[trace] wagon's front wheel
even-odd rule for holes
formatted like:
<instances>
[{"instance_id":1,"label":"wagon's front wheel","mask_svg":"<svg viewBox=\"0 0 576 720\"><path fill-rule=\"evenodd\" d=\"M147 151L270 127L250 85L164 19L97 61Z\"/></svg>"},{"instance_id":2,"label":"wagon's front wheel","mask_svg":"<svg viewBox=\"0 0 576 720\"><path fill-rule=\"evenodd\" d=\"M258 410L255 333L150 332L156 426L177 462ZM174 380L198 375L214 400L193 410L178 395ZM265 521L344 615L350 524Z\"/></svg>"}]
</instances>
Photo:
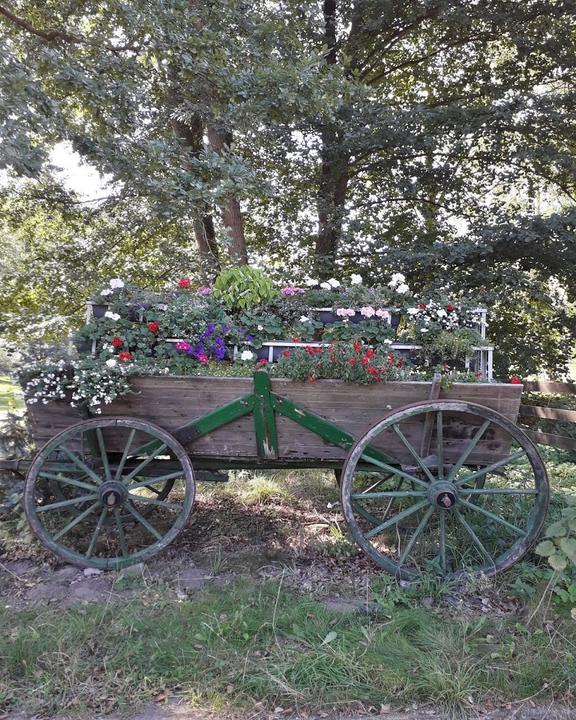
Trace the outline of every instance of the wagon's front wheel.
<instances>
[{"instance_id":1,"label":"wagon's front wheel","mask_svg":"<svg viewBox=\"0 0 576 720\"><path fill-rule=\"evenodd\" d=\"M102 569L118 569L148 559L171 543L187 522L194 502L195 484L191 462L184 448L166 431L151 423L131 418L113 417L83 421L57 435L42 448L33 461L26 479L23 500L26 515L32 529L42 544L61 558L73 564Z\"/></svg>"},{"instance_id":2,"label":"wagon's front wheel","mask_svg":"<svg viewBox=\"0 0 576 720\"><path fill-rule=\"evenodd\" d=\"M355 540L365 553L389 573L406 580L414 579L424 572L450 577L481 573L491 575L509 568L523 556L536 541L544 523L549 494L546 470L538 452L528 437L506 417L486 407L466 402L439 400L419 403L399 409L369 430L352 448L344 465L341 482L341 504L348 525ZM383 461L373 448L378 448L391 458L390 462Z\"/></svg>"}]
</instances>

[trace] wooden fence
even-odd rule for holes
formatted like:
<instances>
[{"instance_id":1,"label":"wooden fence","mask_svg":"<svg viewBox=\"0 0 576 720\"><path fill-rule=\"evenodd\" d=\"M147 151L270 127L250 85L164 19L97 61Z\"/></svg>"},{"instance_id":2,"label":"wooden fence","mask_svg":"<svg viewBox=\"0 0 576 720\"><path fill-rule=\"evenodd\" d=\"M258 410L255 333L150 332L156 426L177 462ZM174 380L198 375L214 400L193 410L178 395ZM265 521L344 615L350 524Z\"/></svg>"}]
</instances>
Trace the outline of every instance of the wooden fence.
<instances>
[{"instance_id":1,"label":"wooden fence","mask_svg":"<svg viewBox=\"0 0 576 720\"><path fill-rule=\"evenodd\" d=\"M576 423L576 410L572 410L543 406L520 404L520 416L530 418L560 422ZM554 433L541 432L523 428L526 433L534 442L565 450L576 450L576 437L572 437ZM576 396L576 383L567 383L544 381L525 382L524 387L524 392L536 392L559 395Z\"/></svg>"}]
</instances>

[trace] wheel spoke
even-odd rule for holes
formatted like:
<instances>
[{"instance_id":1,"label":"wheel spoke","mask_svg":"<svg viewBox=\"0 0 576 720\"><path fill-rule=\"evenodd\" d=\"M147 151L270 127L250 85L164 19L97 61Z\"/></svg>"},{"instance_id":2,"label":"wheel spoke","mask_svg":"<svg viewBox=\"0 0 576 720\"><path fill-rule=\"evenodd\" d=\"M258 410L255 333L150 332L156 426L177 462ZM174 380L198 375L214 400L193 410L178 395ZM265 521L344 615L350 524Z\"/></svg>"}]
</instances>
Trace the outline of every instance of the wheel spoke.
<instances>
[{"instance_id":1,"label":"wheel spoke","mask_svg":"<svg viewBox=\"0 0 576 720\"><path fill-rule=\"evenodd\" d=\"M423 507L428 504L428 500L424 500L397 514L383 523L365 534L365 538L371 538L378 534L388 527L398 523L401 520L411 515L419 510Z\"/></svg>"},{"instance_id":2,"label":"wheel spoke","mask_svg":"<svg viewBox=\"0 0 576 720\"><path fill-rule=\"evenodd\" d=\"M39 476L56 481L60 483L80 488L95 491L93 490L97 490L97 485L65 477L59 474L55 474L43 471L39 472Z\"/></svg>"},{"instance_id":3,"label":"wheel spoke","mask_svg":"<svg viewBox=\"0 0 576 720\"><path fill-rule=\"evenodd\" d=\"M111 481L111 476L108 458L103 437L102 428L97 428L96 431L97 439L99 448L104 470L105 476L107 481Z\"/></svg>"},{"instance_id":4,"label":"wheel spoke","mask_svg":"<svg viewBox=\"0 0 576 720\"><path fill-rule=\"evenodd\" d=\"M92 512L98 507L100 506L100 502L96 502L88 508L52 537L52 540L55 541L62 537L77 525L81 522Z\"/></svg>"},{"instance_id":5,"label":"wheel spoke","mask_svg":"<svg viewBox=\"0 0 576 720\"><path fill-rule=\"evenodd\" d=\"M395 424L391 427L408 450L418 465L423 471L432 483L436 481L430 470L425 464L418 454L414 448L404 435L398 426Z\"/></svg>"},{"instance_id":6,"label":"wheel spoke","mask_svg":"<svg viewBox=\"0 0 576 720\"><path fill-rule=\"evenodd\" d=\"M117 507L114 510L115 523L117 528L119 541L121 550L123 557L128 557L128 549L122 521L119 510Z\"/></svg>"},{"instance_id":7,"label":"wheel spoke","mask_svg":"<svg viewBox=\"0 0 576 720\"><path fill-rule=\"evenodd\" d=\"M491 512L479 506L469 502L459 497L459 503L472 510L479 512L489 518L499 523L521 536L525 536L525 531L512 524Z\"/></svg>"},{"instance_id":8,"label":"wheel spoke","mask_svg":"<svg viewBox=\"0 0 576 720\"><path fill-rule=\"evenodd\" d=\"M128 484L133 477L139 474L142 469L146 466L161 452L167 448L167 444L163 443L157 448L133 470L124 479L124 483Z\"/></svg>"},{"instance_id":9,"label":"wheel spoke","mask_svg":"<svg viewBox=\"0 0 576 720\"><path fill-rule=\"evenodd\" d=\"M354 499L368 499L372 498L397 497L426 497L429 493L422 491L383 491L381 492L369 492L355 493L350 496Z\"/></svg>"},{"instance_id":10,"label":"wheel spoke","mask_svg":"<svg viewBox=\"0 0 576 720\"><path fill-rule=\"evenodd\" d=\"M161 482L165 482L172 479L181 478L184 474L180 472L181 473L173 473L169 475L163 476L156 478L149 478L140 482L134 483L130 483L128 487L129 491L139 488L145 487L151 490L154 490L150 486Z\"/></svg>"},{"instance_id":11,"label":"wheel spoke","mask_svg":"<svg viewBox=\"0 0 576 720\"><path fill-rule=\"evenodd\" d=\"M64 445L61 445L60 448L70 460L86 474L90 476L99 486L102 482L101 477L90 468Z\"/></svg>"},{"instance_id":12,"label":"wheel spoke","mask_svg":"<svg viewBox=\"0 0 576 720\"><path fill-rule=\"evenodd\" d=\"M130 498L141 502L157 506L179 511L183 508L182 504L173 503L162 501L156 499L138 495L139 494L129 493Z\"/></svg>"},{"instance_id":13,"label":"wheel spoke","mask_svg":"<svg viewBox=\"0 0 576 720\"><path fill-rule=\"evenodd\" d=\"M393 476L391 475L390 474L380 478L366 489L364 493L370 492L380 485L383 482L391 478Z\"/></svg>"},{"instance_id":14,"label":"wheel spoke","mask_svg":"<svg viewBox=\"0 0 576 720\"><path fill-rule=\"evenodd\" d=\"M431 506L426 513L418 525L398 560L398 567L401 567L405 562L417 538L428 523L435 510L434 506Z\"/></svg>"},{"instance_id":15,"label":"wheel spoke","mask_svg":"<svg viewBox=\"0 0 576 720\"><path fill-rule=\"evenodd\" d=\"M504 495L535 495L539 494L537 490L533 489L509 488L474 488L470 489L466 489L465 492L468 495L480 495L484 494L493 495L497 494Z\"/></svg>"},{"instance_id":16,"label":"wheel spoke","mask_svg":"<svg viewBox=\"0 0 576 720\"><path fill-rule=\"evenodd\" d=\"M84 503L90 500L96 499L99 496L96 494L89 494L91 495L86 495L67 500L57 502L46 505L40 505L36 507L36 512L44 512L57 509L71 506L80 503Z\"/></svg>"},{"instance_id":17,"label":"wheel spoke","mask_svg":"<svg viewBox=\"0 0 576 720\"><path fill-rule=\"evenodd\" d=\"M131 447L136 430L133 428L130 432L121 460L116 470L114 478L115 481L119 481L129 453L130 447Z\"/></svg>"},{"instance_id":18,"label":"wheel spoke","mask_svg":"<svg viewBox=\"0 0 576 720\"><path fill-rule=\"evenodd\" d=\"M443 435L443 412L439 410L436 414L437 438L437 474L439 480L443 480L444 474L444 458Z\"/></svg>"},{"instance_id":19,"label":"wheel spoke","mask_svg":"<svg viewBox=\"0 0 576 720\"><path fill-rule=\"evenodd\" d=\"M148 522L132 505L128 503L125 507L136 519L143 527L158 540L162 539L161 533Z\"/></svg>"},{"instance_id":20,"label":"wheel spoke","mask_svg":"<svg viewBox=\"0 0 576 720\"><path fill-rule=\"evenodd\" d=\"M430 484L393 466L387 464L375 458L370 457L369 455L363 454L361 459L366 460L370 463L388 471L398 476L427 488Z\"/></svg>"},{"instance_id":21,"label":"wheel spoke","mask_svg":"<svg viewBox=\"0 0 576 720\"><path fill-rule=\"evenodd\" d=\"M485 467L461 478L454 483L459 486L492 472L497 469L502 467L526 455L523 449L510 456Z\"/></svg>"},{"instance_id":22,"label":"wheel spoke","mask_svg":"<svg viewBox=\"0 0 576 720\"><path fill-rule=\"evenodd\" d=\"M440 512L439 517L439 539L440 561L440 567L444 574L447 570L446 545L445 515L444 512Z\"/></svg>"},{"instance_id":23,"label":"wheel spoke","mask_svg":"<svg viewBox=\"0 0 576 720\"><path fill-rule=\"evenodd\" d=\"M455 508L454 513L459 521L463 526L466 530L472 539L474 543L484 558L495 568L495 563L493 558L488 552L472 528L462 516L460 512Z\"/></svg>"},{"instance_id":24,"label":"wheel spoke","mask_svg":"<svg viewBox=\"0 0 576 720\"><path fill-rule=\"evenodd\" d=\"M486 420L479 429L469 443L465 450L451 470L448 477L448 481L453 482L456 475L462 467L478 443L488 427L491 423L491 420Z\"/></svg>"},{"instance_id":25,"label":"wheel spoke","mask_svg":"<svg viewBox=\"0 0 576 720\"><path fill-rule=\"evenodd\" d=\"M105 517L107 513L107 509L108 508L104 507L99 517L98 522L91 539L89 546L85 555L88 558L90 558L94 549L97 539L103 525Z\"/></svg>"}]
</instances>

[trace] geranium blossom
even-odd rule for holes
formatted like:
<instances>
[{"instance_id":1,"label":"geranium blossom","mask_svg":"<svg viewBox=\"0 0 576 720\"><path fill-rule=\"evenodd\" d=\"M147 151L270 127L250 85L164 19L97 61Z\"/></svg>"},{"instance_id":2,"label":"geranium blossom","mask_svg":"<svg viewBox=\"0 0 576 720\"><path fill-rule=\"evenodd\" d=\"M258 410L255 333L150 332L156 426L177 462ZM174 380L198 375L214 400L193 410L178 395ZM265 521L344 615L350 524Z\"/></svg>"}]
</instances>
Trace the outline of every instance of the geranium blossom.
<instances>
[{"instance_id":1,"label":"geranium blossom","mask_svg":"<svg viewBox=\"0 0 576 720\"><path fill-rule=\"evenodd\" d=\"M180 341L176 343L176 349L180 351L187 352L191 350L191 346L188 342L184 341Z\"/></svg>"},{"instance_id":2,"label":"geranium blossom","mask_svg":"<svg viewBox=\"0 0 576 720\"><path fill-rule=\"evenodd\" d=\"M243 350L239 358L243 361L249 361L254 359L254 354L249 350Z\"/></svg>"},{"instance_id":3,"label":"geranium blossom","mask_svg":"<svg viewBox=\"0 0 576 720\"><path fill-rule=\"evenodd\" d=\"M336 311L336 315L340 317L352 317L356 314L356 310L351 308L338 308Z\"/></svg>"},{"instance_id":4,"label":"geranium blossom","mask_svg":"<svg viewBox=\"0 0 576 720\"><path fill-rule=\"evenodd\" d=\"M403 283L396 287L396 292L400 294L404 294L408 292L409 291L409 287L407 284Z\"/></svg>"},{"instance_id":5,"label":"geranium blossom","mask_svg":"<svg viewBox=\"0 0 576 720\"><path fill-rule=\"evenodd\" d=\"M305 280L305 284L309 287L313 287L318 285L319 283L320 282L316 279L313 279L309 278Z\"/></svg>"},{"instance_id":6,"label":"geranium blossom","mask_svg":"<svg viewBox=\"0 0 576 720\"><path fill-rule=\"evenodd\" d=\"M103 296L108 296L112 294L113 292L113 290L109 288L105 288L101 291L100 295Z\"/></svg>"},{"instance_id":7,"label":"geranium blossom","mask_svg":"<svg viewBox=\"0 0 576 720\"><path fill-rule=\"evenodd\" d=\"M402 284L403 283L405 283L405 276L401 273L394 273L391 277L391 279L389 283L388 282L389 287L395 287Z\"/></svg>"},{"instance_id":8,"label":"geranium blossom","mask_svg":"<svg viewBox=\"0 0 576 720\"><path fill-rule=\"evenodd\" d=\"M386 309L381 308L375 311L376 316L382 319L390 320L391 316L390 312Z\"/></svg>"},{"instance_id":9,"label":"geranium blossom","mask_svg":"<svg viewBox=\"0 0 576 720\"><path fill-rule=\"evenodd\" d=\"M361 307L360 311L361 315L368 318L373 317L376 313L375 309L371 306L363 306L365 307Z\"/></svg>"},{"instance_id":10,"label":"geranium blossom","mask_svg":"<svg viewBox=\"0 0 576 720\"><path fill-rule=\"evenodd\" d=\"M332 289L332 286L327 282L323 282L319 284L322 289L326 289L328 290Z\"/></svg>"},{"instance_id":11,"label":"geranium blossom","mask_svg":"<svg viewBox=\"0 0 576 720\"><path fill-rule=\"evenodd\" d=\"M185 289L190 288L191 284L191 280L188 278L181 278L178 282L178 286L183 289Z\"/></svg>"},{"instance_id":12,"label":"geranium blossom","mask_svg":"<svg viewBox=\"0 0 576 720\"><path fill-rule=\"evenodd\" d=\"M131 353L127 351L126 351L119 353L119 360L123 362L127 362L132 361L133 357Z\"/></svg>"},{"instance_id":13,"label":"geranium blossom","mask_svg":"<svg viewBox=\"0 0 576 720\"><path fill-rule=\"evenodd\" d=\"M112 289L119 289L124 288L125 284L122 280L118 278L114 278L109 281L109 284Z\"/></svg>"},{"instance_id":14,"label":"geranium blossom","mask_svg":"<svg viewBox=\"0 0 576 720\"><path fill-rule=\"evenodd\" d=\"M330 287L332 288L336 288L340 286L340 282L337 280L333 278L330 278L327 282Z\"/></svg>"},{"instance_id":15,"label":"geranium blossom","mask_svg":"<svg viewBox=\"0 0 576 720\"><path fill-rule=\"evenodd\" d=\"M112 368L117 366L117 360L113 358L111 358L107 360L106 359L105 363L107 367Z\"/></svg>"},{"instance_id":16,"label":"geranium blossom","mask_svg":"<svg viewBox=\"0 0 576 720\"><path fill-rule=\"evenodd\" d=\"M362 276L358 274L352 274L350 277L350 281L351 285L357 285L362 284L363 280L362 281Z\"/></svg>"},{"instance_id":17,"label":"geranium blossom","mask_svg":"<svg viewBox=\"0 0 576 720\"><path fill-rule=\"evenodd\" d=\"M304 289L298 287L294 287L288 286L289 287L282 288L281 291L282 294L287 297L302 294L304 294Z\"/></svg>"},{"instance_id":18,"label":"geranium blossom","mask_svg":"<svg viewBox=\"0 0 576 720\"><path fill-rule=\"evenodd\" d=\"M122 346L124 342L122 338L118 336L116 336L112 339L111 344L115 347L120 347Z\"/></svg>"},{"instance_id":19,"label":"geranium blossom","mask_svg":"<svg viewBox=\"0 0 576 720\"><path fill-rule=\"evenodd\" d=\"M118 321L119 320L121 316L117 313L115 313L111 311L106 311L104 315L104 317L110 319L114 321Z\"/></svg>"},{"instance_id":20,"label":"geranium blossom","mask_svg":"<svg viewBox=\"0 0 576 720\"><path fill-rule=\"evenodd\" d=\"M213 290L209 287L205 286L198 289L197 294L202 296L206 296L211 294Z\"/></svg>"},{"instance_id":21,"label":"geranium blossom","mask_svg":"<svg viewBox=\"0 0 576 720\"><path fill-rule=\"evenodd\" d=\"M160 326L158 322L152 321L153 322L149 322L147 326L150 331L151 332L155 334L159 331Z\"/></svg>"}]
</instances>

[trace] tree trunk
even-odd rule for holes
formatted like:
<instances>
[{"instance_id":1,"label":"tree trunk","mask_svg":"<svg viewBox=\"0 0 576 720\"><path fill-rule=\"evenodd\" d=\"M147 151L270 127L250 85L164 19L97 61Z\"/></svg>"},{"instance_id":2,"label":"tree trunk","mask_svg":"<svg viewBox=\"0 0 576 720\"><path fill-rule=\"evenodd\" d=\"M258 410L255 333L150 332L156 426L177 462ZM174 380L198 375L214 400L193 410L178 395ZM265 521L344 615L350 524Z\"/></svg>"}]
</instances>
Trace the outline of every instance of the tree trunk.
<instances>
[{"instance_id":1,"label":"tree trunk","mask_svg":"<svg viewBox=\"0 0 576 720\"><path fill-rule=\"evenodd\" d=\"M211 282L220 270L219 252L216 240L212 215L206 207L206 212L197 218L194 223L194 232L199 254L199 262L204 282ZM203 145L203 128L201 120L194 117L190 122L186 123L178 120L172 120L172 128L175 135L183 146L188 149L192 156L196 156L201 152Z\"/></svg>"},{"instance_id":2,"label":"tree trunk","mask_svg":"<svg viewBox=\"0 0 576 720\"><path fill-rule=\"evenodd\" d=\"M341 237L349 179L349 168L350 156L342 141L342 130L334 125L323 127L321 134L322 147L320 152L321 166L317 203L318 221L318 234L316 240L315 271L322 278L330 277L334 272L339 242ZM337 48L336 25L337 0L324 0L323 6L324 22L324 41L328 49L325 61L331 65L337 63ZM338 114L338 119L344 128L350 116L351 108L343 106Z\"/></svg>"},{"instance_id":3,"label":"tree trunk","mask_svg":"<svg viewBox=\"0 0 576 720\"><path fill-rule=\"evenodd\" d=\"M239 202L236 196L230 194L221 206L222 218L224 224L229 234L230 242L230 253L231 257L237 264L246 265L248 262L247 250L244 231L244 223ZM227 147L229 148L232 142L232 137L231 133L209 126L207 129L208 140L210 148L220 155L222 155Z\"/></svg>"}]
</instances>

